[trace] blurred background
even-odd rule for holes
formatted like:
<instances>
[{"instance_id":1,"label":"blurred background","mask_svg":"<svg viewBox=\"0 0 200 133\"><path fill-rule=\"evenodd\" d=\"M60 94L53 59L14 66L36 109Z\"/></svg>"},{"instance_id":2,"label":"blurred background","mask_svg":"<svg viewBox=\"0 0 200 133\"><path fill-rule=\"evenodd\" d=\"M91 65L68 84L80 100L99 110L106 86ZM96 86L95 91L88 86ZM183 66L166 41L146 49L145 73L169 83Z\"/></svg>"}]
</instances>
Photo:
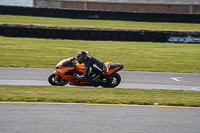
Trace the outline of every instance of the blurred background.
<instances>
[{"instance_id":1,"label":"blurred background","mask_svg":"<svg viewBox=\"0 0 200 133\"><path fill-rule=\"evenodd\" d=\"M158 12L179 13L185 13L196 14L200 14L200 0L0 0L0 5L9 5L24 6L28 6L49 7L67 8L78 9L83 9L88 10L86 9L103 10L124 11L129 11L154 12Z\"/></svg>"},{"instance_id":2,"label":"blurred background","mask_svg":"<svg viewBox=\"0 0 200 133\"><path fill-rule=\"evenodd\" d=\"M0 5L6 5L19 6L33 6L34 5L33 2L35 0L0 0Z\"/></svg>"}]
</instances>

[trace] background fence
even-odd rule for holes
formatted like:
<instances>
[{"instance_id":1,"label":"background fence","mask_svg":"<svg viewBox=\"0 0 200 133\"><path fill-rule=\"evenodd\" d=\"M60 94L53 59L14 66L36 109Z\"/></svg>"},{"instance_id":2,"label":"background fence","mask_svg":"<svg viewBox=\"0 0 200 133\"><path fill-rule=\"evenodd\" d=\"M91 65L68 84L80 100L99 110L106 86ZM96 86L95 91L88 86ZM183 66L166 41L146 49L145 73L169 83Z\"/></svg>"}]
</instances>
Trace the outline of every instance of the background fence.
<instances>
[{"instance_id":1,"label":"background fence","mask_svg":"<svg viewBox=\"0 0 200 133\"><path fill-rule=\"evenodd\" d=\"M85 40L101 40L108 41L106 40L119 41L134 41L155 42L167 42L188 43L200 43L200 32L184 32L164 31L152 31L144 30L134 31L128 30L130 31L116 30L112 30L92 29L74 29L68 28L38 27L30 26L10 25L0 25L0 36L15 37L22 37L39 38L43 38L64 39Z\"/></svg>"},{"instance_id":2,"label":"background fence","mask_svg":"<svg viewBox=\"0 0 200 133\"><path fill-rule=\"evenodd\" d=\"M39 16L46 17L52 17L67 18L86 19L93 19L112 20L119 20L134 21L138 21L157 22L174 22L193 23L200 23L200 15L198 14L188 14L168 13L155 13L135 12L130 12L114 11L110 11L90 10L82 10L54 8L29 7L11 6L0 6L0 14L17 15Z\"/></svg>"}]
</instances>

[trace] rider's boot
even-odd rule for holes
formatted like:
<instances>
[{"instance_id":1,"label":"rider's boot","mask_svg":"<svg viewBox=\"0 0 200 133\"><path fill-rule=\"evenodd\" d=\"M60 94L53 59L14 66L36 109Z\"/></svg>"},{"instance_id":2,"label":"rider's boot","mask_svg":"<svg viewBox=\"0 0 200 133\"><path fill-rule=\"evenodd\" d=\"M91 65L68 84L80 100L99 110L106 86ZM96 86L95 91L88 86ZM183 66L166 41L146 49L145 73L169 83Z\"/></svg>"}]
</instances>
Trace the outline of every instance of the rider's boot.
<instances>
[{"instance_id":1,"label":"rider's boot","mask_svg":"<svg viewBox=\"0 0 200 133\"><path fill-rule=\"evenodd\" d=\"M100 85L101 81L100 79L96 79L94 83L94 87L98 87Z\"/></svg>"}]
</instances>

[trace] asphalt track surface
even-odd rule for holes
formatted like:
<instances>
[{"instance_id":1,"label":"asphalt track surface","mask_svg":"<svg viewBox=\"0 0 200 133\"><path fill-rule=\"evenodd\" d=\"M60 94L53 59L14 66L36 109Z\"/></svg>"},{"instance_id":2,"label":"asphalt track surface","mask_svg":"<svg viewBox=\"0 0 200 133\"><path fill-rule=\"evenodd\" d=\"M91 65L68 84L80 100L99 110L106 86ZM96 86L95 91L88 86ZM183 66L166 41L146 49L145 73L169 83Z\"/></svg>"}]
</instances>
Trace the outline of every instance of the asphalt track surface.
<instances>
[{"instance_id":1,"label":"asphalt track surface","mask_svg":"<svg viewBox=\"0 0 200 133\"><path fill-rule=\"evenodd\" d=\"M173 107L131 106L108 105L70 104L60 104L28 103L0 103L0 132L3 133L199 133L200 113L200 108L177 108Z\"/></svg>"},{"instance_id":2,"label":"asphalt track surface","mask_svg":"<svg viewBox=\"0 0 200 133\"><path fill-rule=\"evenodd\" d=\"M200 108L187 108L173 107L151 106L139 106L117 105L103 105L81 104L48 103L14 103L0 102L0 133L103 133L176 133L199 133L200 113ZM120 74L122 77L122 82L119 86L119 88L130 88L153 89L162 89L185 90L200 91L200 74L165 73L153 72L139 72L121 71ZM0 75L0 84L9 85L49 85L47 81L48 76L54 71L54 69L34 68L8 68L0 67L1 74Z\"/></svg>"},{"instance_id":3,"label":"asphalt track surface","mask_svg":"<svg viewBox=\"0 0 200 133\"><path fill-rule=\"evenodd\" d=\"M179 90L185 90L200 91L200 74L184 73L178 73L158 72L149 72L129 71L120 71L119 74L120 74L122 78L122 82L121 83L117 88L129 88L150 89L160 89ZM18 68L4 67L0 67L0 85L50 85L47 80L48 76L54 71L54 69L36 68Z\"/></svg>"}]
</instances>

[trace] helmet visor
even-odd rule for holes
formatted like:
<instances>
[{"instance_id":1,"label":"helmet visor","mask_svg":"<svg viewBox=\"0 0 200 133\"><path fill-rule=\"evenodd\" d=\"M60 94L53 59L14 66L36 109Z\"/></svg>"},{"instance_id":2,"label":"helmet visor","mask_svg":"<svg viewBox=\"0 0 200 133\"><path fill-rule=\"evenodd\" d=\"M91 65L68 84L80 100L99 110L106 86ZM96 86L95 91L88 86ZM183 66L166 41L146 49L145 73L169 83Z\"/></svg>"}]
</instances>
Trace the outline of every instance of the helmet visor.
<instances>
[{"instance_id":1,"label":"helmet visor","mask_svg":"<svg viewBox=\"0 0 200 133\"><path fill-rule=\"evenodd\" d=\"M83 63L83 56L81 56L77 58L78 63Z\"/></svg>"}]
</instances>

